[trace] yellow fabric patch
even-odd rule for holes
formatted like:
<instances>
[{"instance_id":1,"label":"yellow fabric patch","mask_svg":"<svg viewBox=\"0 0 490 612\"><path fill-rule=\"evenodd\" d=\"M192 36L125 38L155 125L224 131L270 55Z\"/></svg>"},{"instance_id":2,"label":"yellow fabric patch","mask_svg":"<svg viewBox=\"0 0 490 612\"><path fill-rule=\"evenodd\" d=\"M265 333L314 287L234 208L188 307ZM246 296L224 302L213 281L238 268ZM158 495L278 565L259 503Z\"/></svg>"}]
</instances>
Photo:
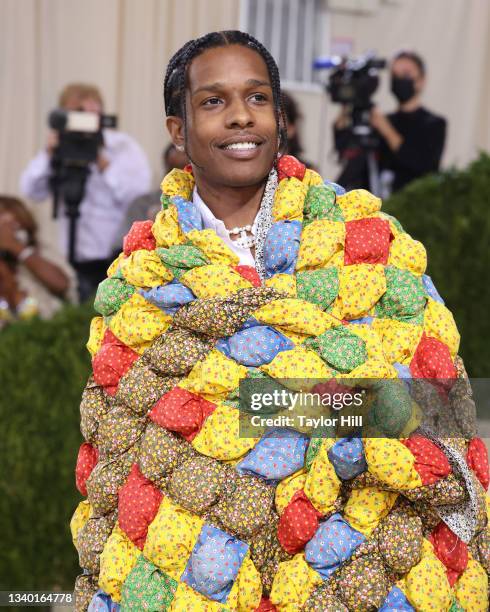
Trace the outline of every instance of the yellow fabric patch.
<instances>
[{"instance_id":1,"label":"yellow fabric patch","mask_svg":"<svg viewBox=\"0 0 490 612\"><path fill-rule=\"evenodd\" d=\"M367 217L380 210L381 206L381 199L375 196L366 190L362 189L356 189L358 190L353 190L343 195L337 196L336 201L340 208L344 217L345 221L351 221Z\"/></svg>"},{"instance_id":2,"label":"yellow fabric patch","mask_svg":"<svg viewBox=\"0 0 490 612\"><path fill-rule=\"evenodd\" d=\"M291 220L295 220L302 221L303 217L303 204L308 188L303 182L293 176L287 180L280 181L275 193L272 211L274 221Z\"/></svg>"},{"instance_id":3,"label":"yellow fabric patch","mask_svg":"<svg viewBox=\"0 0 490 612\"><path fill-rule=\"evenodd\" d=\"M279 482L276 488L275 499L275 503L277 512L280 516L289 503L296 492L304 488L306 480L306 470L301 469Z\"/></svg>"},{"instance_id":4,"label":"yellow fabric patch","mask_svg":"<svg viewBox=\"0 0 490 612\"><path fill-rule=\"evenodd\" d=\"M323 514L333 511L335 502L338 496L340 490L341 482L338 477L333 466L328 457L329 444L325 438L315 458L307 475L304 487L305 493L315 508Z\"/></svg>"},{"instance_id":5,"label":"yellow fabric patch","mask_svg":"<svg viewBox=\"0 0 490 612\"><path fill-rule=\"evenodd\" d=\"M141 294L135 293L122 306L112 318L109 324L109 328L119 340L140 354L151 345L154 339L159 336L167 330L172 320L171 316L165 313L157 307L151 304Z\"/></svg>"},{"instance_id":6,"label":"yellow fabric patch","mask_svg":"<svg viewBox=\"0 0 490 612\"><path fill-rule=\"evenodd\" d=\"M452 599L451 590L446 574L445 567L435 554L431 543L424 538L422 545L422 559L412 568L401 582L405 594L411 605L417 610L440 612L448 610L451 604Z\"/></svg>"},{"instance_id":7,"label":"yellow fabric patch","mask_svg":"<svg viewBox=\"0 0 490 612\"><path fill-rule=\"evenodd\" d=\"M426 334L439 340L448 346L452 358L455 359L459 349L460 337L454 318L450 311L441 303L429 298L424 313L424 325L423 329Z\"/></svg>"},{"instance_id":8,"label":"yellow fabric patch","mask_svg":"<svg viewBox=\"0 0 490 612\"><path fill-rule=\"evenodd\" d=\"M219 602L213 601L189 587L186 583L180 582L175 592L174 598L169 608L168 608L170 612L221 612L225 606Z\"/></svg>"},{"instance_id":9,"label":"yellow fabric patch","mask_svg":"<svg viewBox=\"0 0 490 612\"><path fill-rule=\"evenodd\" d=\"M279 325L275 325L274 328L279 332L292 341L295 345L299 345L303 343L311 335L307 334L303 334L291 331L290 330Z\"/></svg>"},{"instance_id":10,"label":"yellow fabric patch","mask_svg":"<svg viewBox=\"0 0 490 612\"><path fill-rule=\"evenodd\" d=\"M107 277L111 277L116 274L117 270L118 270L120 265L122 262L126 257L122 251L118 256L110 265L107 271Z\"/></svg>"},{"instance_id":11,"label":"yellow fabric patch","mask_svg":"<svg viewBox=\"0 0 490 612\"><path fill-rule=\"evenodd\" d=\"M186 172L180 169L172 169L163 179L160 186L162 193L170 197L175 196L180 196L188 200L190 200L192 196L192 191L195 183L194 178L191 173Z\"/></svg>"},{"instance_id":12,"label":"yellow fabric patch","mask_svg":"<svg viewBox=\"0 0 490 612\"><path fill-rule=\"evenodd\" d=\"M291 274L287 274L279 273L264 281L265 286L272 288L280 292L284 292L287 296L295 298L297 295L296 276Z\"/></svg>"},{"instance_id":13,"label":"yellow fabric patch","mask_svg":"<svg viewBox=\"0 0 490 612\"><path fill-rule=\"evenodd\" d=\"M90 331L89 338L86 344L86 348L87 348L92 357L98 352L102 344L103 337L105 332L107 328L104 321L103 317L98 316L92 318L90 325Z\"/></svg>"},{"instance_id":14,"label":"yellow fabric patch","mask_svg":"<svg viewBox=\"0 0 490 612\"><path fill-rule=\"evenodd\" d=\"M423 413L419 405L414 401L413 401L411 406L412 410L411 415L409 420L400 434L398 438L408 438L413 431L414 431L421 425L422 421Z\"/></svg>"},{"instance_id":15,"label":"yellow fabric patch","mask_svg":"<svg viewBox=\"0 0 490 612\"><path fill-rule=\"evenodd\" d=\"M235 266L239 264L240 259L224 242L212 229L205 229L203 230L193 230L187 233L187 238L197 247L203 252L211 264L218 264Z\"/></svg>"},{"instance_id":16,"label":"yellow fabric patch","mask_svg":"<svg viewBox=\"0 0 490 612\"><path fill-rule=\"evenodd\" d=\"M384 266L381 264L354 264L339 269L339 292L334 304L341 317L349 320L354 319L361 318L368 315L370 310L379 300L386 291L386 280L384 272Z\"/></svg>"},{"instance_id":17,"label":"yellow fabric patch","mask_svg":"<svg viewBox=\"0 0 490 612\"><path fill-rule=\"evenodd\" d=\"M213 264L193 268L181 276L180 282L192 290L197 297L203 299L214 297L223 297L228 296L242 289L252 287L251 283L230 267L223 265Z\"/></svg>"},{"instance_id":18,"label":"yellow fabric patch","mask_svg":"<svg viewBox=\"0 0 490 612\"><path fill-rule=\"evenodd\" d=\"M198 537L204 522L201 518L180 507L165 496L162 500L157 514L148 529L148 533L143 552L146 558L173 578L179 580L185 568Z\"/></svg>"},{"instance_id":19,"label":"yellow fabric patch","mask_svg":"<svg viewBox=\"0 0 490 612\"><path fill-rule=\"evenodd\" d=\"M395 237L404 232L399 229L390 216L386 213L382 211L380 211L371 216L375 218L379 218L385 220L389 222L391 234Z\"/></svg>"},{"instance_id":20,"label":"yellow fabric patch","mask_svg":"<svg viewBox=\"0 0 490 612\"><path fill-rule=\"evenodd\" d=\"M325 364L318 354L301 346L296 346L294 349L280 352L276 356L270 363L261 366L258 368L274 378L287 379L299 379L296 381L284 381L284 384L289 388L305 389L308 385L305 379L328 378L332 377L332 372ZM313 381L312 386L317 382Z\"/></svg>"},{"instance_id":21,"label":"yellow fabric patch","mask_svg":"<svg viewBox=\"0 0 490 612\"><path fill-rule=\"evenodd\" d=\"M104 547L100 557L100 571L98 583L100 588L112 598L117 603L121 601L121 587L136 564L141 552L129 539L116 522L116 524Z\"/></svg>"},{"instance_id":22,"label":"yellow fabric patch","mask_svg":"<svg viewBox=\"0 0 490 612\"><path fill-rule=\"evenodd\" d=\"M192 446L201 454L220 460L225 461L238 459L248 452L257 442L259 438L248 438L240 437L239 432L239 410L225 404L219 403L215 410L206 420L201 430L192 441Z\"/></svg>"},{"instance_id":23,"label":"yellow fabric patch","mask_svg":"<svg viewBox=\"0 0 490 612\"><path fill-rule=\"evenodd\" d=\"M271 602L278 608L279 612L296 612L300 610L316 586L320 585L323 581L320 575L307 564L302 553L294 556L291 560L280 563L272 585L270 596Z\"/></svg>"},{"instance_id":24,"label":"yellow fabric patch","mask_svg":"<svg viewBox=\"0 0 490 612\"><path fill-rule=\"evenodd\" d=\"M398 376L397 370L390 364L386 361L379 361L375 359L368 359L368 360L353 370L349 373L341 374L337 375L337 378L342 378L351 380L360 379L384 379L397 378Z\"/></svg>"},{"instance_id":25,"label":"yellow fabric patch","mask_svg":"<svg viewBox=\"0 0 490 612\"><path fill-rule=\"evenodd\" d=\"M375 318L373 322L373 327L382 340L383 349L387 360L391 363L397 362L404 365L409 365L421 338L424 330L421 326L390 319L379 319Z\"/></svg>"},{"instance_id":26,"label":"yellow fabric patch","mask_svg":"<svg viewBox=\"0 0 490 612\"><path fill-rule=\"evenodd\" d=\"M176 206L171 204L167 209L159 211L152 226L152 232L155 239L157 247L167 248L175 245L184 244L187 240L187 239L178 222L178 214Z\"/></svg>"},{"instance_id":27,"label":"yellow fabric patch","mask_svg":"<svg viewBox=\"0 0 490 612\"><path fill-rule=\"evenodd\" d=\"M349 523L351 527L359 531L369 537L379 523L390 511L398 497L398 493L385 491L375 487L365 487L364 489L353 489L344 509L344 517Z\"/></svg>"},{"instance_id":28,"label":"yellow fabric patch","mask_svg":"<svg viewBox=\"0 0 490 612\"><path fill-rule=\"evenodd\" d=\"M338 321L330 315L321 310L317 305L302 299L292 298L283 298L272 301L253 312L252 316L265 325L279 326L284 330L288 330L295 333L310 335L318 335L337 324L338 326Z\"/></svg>"},{"instance_id":29,"label":"yellow fabric patch","mask_svg":"<svg viewBox=\"0 0 490 612\"><path fill-rule=\"evenodd\" d=\"M374 321L372 326L365 324L349 324L347 328L349 331L363 339L365 343L368 359L385 362L385 357L382 344L382 339L375 330Z\"/></svg>"},{"instance_id":30,"label":"yellow fabric patch","mask_svg":"<svg viewBox=\"0 0 490 612\"><path fill-rule=\"evenodd\" d=\"M297 263L296 268L297 271L322 268L332 264L332 259L336 253L343 252L343 247L345 240L345 224L341 222L320 219L314 221L305 227L302 231Z\"/></svg>"},{"instance_id":31,"label":"yellow fabric patch","mask_svg":"<svg viewBox=\"0 0 490 612\"><path fill-rule=\"evenodd\" d=\"M239 612L253 612L260 604L262 593L262 585L261 578L250 557L249 551L244 559L232 588L225 604L227 609Z\"/></svg>"},{"instance_id":32,"label":"yellow fabric patch","mask_svg":"<svg viewBox=\"0 0 490 612\"><path fill-rule=\"evenodd\" d=\"M399 268L408 270L417 276L421 276L425 272L427 265L427 256L425 248L422 243L413 239L406 233L399 233L392 242L390 248L388 263L396 266Z\"/></svg>"},{"instance_id":33,"label":"yellow fabric patch","mask_svg":"<svg viewBox=\"0 0 490 612\"><path fill-rule=\"evenodd\" d=\"M459 602L465 610L473 612L487 612L488 608L488 577L484 568L475 559L470 556L467 567L454 586L453 589Z\"/></svg>"},{"instance_id":34,"label":"yellow fabric patch","mask_svg":"<svg viewBox=\"0 0 490 612\"><path fill-rule=\"evenodd\" d=\"M304 177L302 182L308 187L320 185L324 184L323 178L315 171L310 169L306 169Z\"/></svg>"},{"instance_id":35,"label":"yellow fabric patch","mask_svg":"<svg viewBox=\"0 0 490 612\"><path fill-rule=\"evenodd\" d=\"M78 505L70 521L70 527L72 538L73 543L76 549L77 547L77 541L78 535L81 530L84 526L90 517L92 510L90 504L87 500L82 500Z\"/></svg>"},{"instance_id":36,"label":"yellow fabric patch","mask_svg":"<svg viewBox=\"0 0 490 612\"><path fill-rule=\"evenodd\" d=\"M369 472L389 487L399 490L409 490L423 485L422 481L418 473L415 469L415 458L408 448L397 439L387 438L364 438L364 450Z\"/></svg>"},{"instance_id":37,"label":"yellow fabric patch","mask_svg":"<svg viewBox=\"0 0 490 612\"><path fill-rule=\"evenodd\" d=\"M225 399L227 395L239 385L240 378L244 378L247 373L247 368L230 359L218 350L214 349L208 353L205 359L196 363L186 378L179 382L179 387L204 397L210 401L216 402L221 399Z\"/></svg>"},{"instance_id":38,"label":"yellow fabric patch","mask_svg":"<svg viewBox=\"0 0 490 612\"><path fill-rule=\"evenodd\" d=\"M121 262L120 269L124 277L128 283L139 288L149 288L162 285L172 280L173 276L171 272L163 265L156 251L152 250L141 249L133 252Z\"/></svg>"}]
</instances>

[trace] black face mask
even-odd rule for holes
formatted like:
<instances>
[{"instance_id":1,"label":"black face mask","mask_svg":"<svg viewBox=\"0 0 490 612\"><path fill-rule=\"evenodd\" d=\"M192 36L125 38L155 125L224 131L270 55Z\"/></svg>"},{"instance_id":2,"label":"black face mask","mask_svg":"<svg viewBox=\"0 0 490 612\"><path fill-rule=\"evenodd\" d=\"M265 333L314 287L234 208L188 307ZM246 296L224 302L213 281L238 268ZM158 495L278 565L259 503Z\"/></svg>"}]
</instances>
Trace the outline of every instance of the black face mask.
<instances>
[{"instance_id":1,"label":"black face mask","mask_svg":"<svg viewBox=\"0 0 490 612\"><path fill-rule=\"evenodd\" d=\"M405 103L412 98L416 94L415 90L414 81L410 78L406 78L392 77L391 84L391 90L394 95L401 104Z\"/></svg>"}]
</instances>

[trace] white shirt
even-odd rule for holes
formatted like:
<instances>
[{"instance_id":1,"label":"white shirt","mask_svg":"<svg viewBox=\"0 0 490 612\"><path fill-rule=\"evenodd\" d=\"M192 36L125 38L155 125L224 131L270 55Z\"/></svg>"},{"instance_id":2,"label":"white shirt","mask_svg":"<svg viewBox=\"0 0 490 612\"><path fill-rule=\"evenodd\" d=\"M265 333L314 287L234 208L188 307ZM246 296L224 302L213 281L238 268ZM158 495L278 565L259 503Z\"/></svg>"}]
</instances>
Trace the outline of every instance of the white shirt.
<instances>
[{"instance_id":1,"label":"white shirt","mask_svg":"<svg viewBox=\"0 0 490 612\"><path fill-rule=\"evenodd\" d=\"M103 130L104 144L103 153L110 163L102 173L95 164L91 164L91 171L86 183L85 196L80 205L80 216L77 223L76 254L77 261L84 261L106 259L112 254L112 245L119 227L131 202L137 197L149 191L151 179L151 173L147 157L137 142L127 134L113 130ZM22 174L20 181L21 192L27 197L37 201L43 201L51 196L48 182L50 175L50 159L46 151L42 150L28 165ZM59 212L60 246L62 252L68 255L68 219L64 213L64 203L60 202Z\"/></svg>"},{"instance_id":2,"label":"white shirt","mask_svg":"<svg viewBox=\"0 0 490 612\"><path fill-rule=\"evenodd\" d=\"M198 193L196 187L194 187L193 194L193 202L201 213L204 229L212 229L224 242L240 259L240 264L255 267L255 261L250 248L245 248L238 245L230 237L222 220L216 218L212 212L204 202Z\"/></svg>"}]
</instances>

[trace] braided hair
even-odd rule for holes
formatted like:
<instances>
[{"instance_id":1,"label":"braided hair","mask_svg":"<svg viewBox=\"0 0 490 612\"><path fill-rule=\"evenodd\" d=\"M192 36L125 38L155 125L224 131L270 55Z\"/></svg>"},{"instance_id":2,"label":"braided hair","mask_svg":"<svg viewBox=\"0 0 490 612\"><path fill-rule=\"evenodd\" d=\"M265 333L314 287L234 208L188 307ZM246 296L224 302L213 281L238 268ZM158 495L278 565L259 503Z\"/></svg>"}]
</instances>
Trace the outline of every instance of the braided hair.
<instances>
[{"instance_id":1,"label":"braided hair","mask_svg":"<svg viewBox=\"0 0 490 612\"><path fill-rule=\"evenodd\" d=\"M199 38L189 41L173 55L169 62L164 81L164 93L165 111L167 116L171 115L180 117L183 121L185 142L187 143L187 121L185 88L186 90L188 68L193 59L208 49L233 45L240 45L255 50L263 59L266 65L271 83L277 129L281 149L285 148L287 143L286 122L282 101L279 71L276 63L269 51L257 40L249 34L236 30L209 33Z\"/></svg>"}]
</instances>

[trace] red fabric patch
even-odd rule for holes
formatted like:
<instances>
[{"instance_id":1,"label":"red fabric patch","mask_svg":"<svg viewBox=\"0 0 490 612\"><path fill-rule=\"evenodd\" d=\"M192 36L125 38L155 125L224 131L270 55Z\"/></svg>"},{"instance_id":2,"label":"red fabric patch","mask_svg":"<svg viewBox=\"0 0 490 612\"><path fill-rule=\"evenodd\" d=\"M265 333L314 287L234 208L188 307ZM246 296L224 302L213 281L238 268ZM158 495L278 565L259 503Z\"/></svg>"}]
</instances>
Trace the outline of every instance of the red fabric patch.
<instances>
[{"instance_id":1,"label":"red fabric patch","mask_svg":"<svg viewBox=\"0 0 490 612\"><path fill-rule=\"evenodd\" d=\"M197 395L176 386L170 391L163 395L148 414L149 418L159 425L171 431L178 432L190 442L195 437L202 427L206 419L216 408L215 404L204 399Z\"/></svg>"},{"instance_id":2,"label":"red fabric patch","mask_svg":"<svg viewBox=\"0 0 490 612\"><path fill-rule=\"evenodd\" d=\"M431 441L425 437L419 434L412 434L408 439L400 440L411 452L415 458L415 469L421 478L423 485L433 484L443 478L448 476L452 470L448 460L444 453Z\"/></svg>"},{"instance_id":3,"label":"red fabric patch","mask_svg":"<svg viewBox=\"0 0 490 612\"><path fill-rule=\"evenodd\" d=\"M155 485L141 473L137 464L133 464L131 471L125 483L118 492L118 519L120 527L137 547L142 550L146 540L148 527L155 517L158 511L163 495Z\"/></svg>"},{"instance_id":4,"label":"red fabric patch","mask_svg":"<svg viewBox=\"0 0 490 612\"><path fill-rule=\"evenodd\" d=\"M193 173L192 165L190 163L186 165L185 164L184 171L192 175Z\"/></svg>"},{"instance_id":5,"label":"red fabric patch","mask_svg":"<svg viewBox=\"0 0 490 612\"><path fill-rule=\"evenodd\" d=\"M374 264L379 263L386 265L388 261L390 242L392 237L389 222L385 220L376 218L370 218L346 222L345 253L344 261L345 265L368 263Z\"/></svg>"},{"instance_id":6,"label":"red fabric patch","mask_svg":"<svg viewBox=\"0 0 490 612\"><path fill-rule=\"evenodd\" d=\"M153 220L148 220L144 221L138 221L134 222L130 230L123 240L123 250L125 255L128 256L133 252L140 249L153 250L156 248L156 242L151 230L153 224Z\"/></svg>"},{"instance_id":7,"label":"red fabric patch","mask_svg":"<svg viewBox=\"0 0 490 612\"><path fill-rule=\"evenodd\" d=\"M284 550L290 554L294 554L303 549L305 545L314 535L318 527L318 519L322 516L314 507L302 489L296 492L289 503L284 510L279 521L277 534L280 543Z\"/></svg>"},{"instance_id":8,"label":"red fabric patch","mask_svg":"<svg viewBox=\"0 0 490 612\"><path fill-rule=\"evenodd\" d=\"M436 339L428 336L424 332L410 364L411 373L414 378L427 378L445 394L449 391L457 374L447 345Z\"/></svg>"},{"instance_id":9,"label":"red fabric patch","mask_svg":"<svg viewBox=\"0 0 490 612\"><path fill-rule=\"evenodd\" d=\"M470 440L468 447L466 458L467 463L470 468L475 474L485 490L488 490L490 479L490 475L488 455L487 449L481 438L476 437Z\"/></svg>"},{"instance_id":10,"label":"red fabric patch","mask_svg":"<svg viewBox=\"0 0 490 612\"><path fill-rule=\"evenodd\" d=\"M85 497L87 496L86 482L98 461L98 450L89 443L83 443L80 447L78 454L75 471L76 482L76 486L80 493Z\"/></svg>"},{"instance_id":11,"label":"red fabric patch","mask_svg":"<svg viewBox=\"0 0 490 612\"><path fill-rule=\"evenodd\" d=\"M294 157L290 155L284 155L279 158L277 165L278 173L278 180L280 181L285 178L289 178L294 177L300 180L303 180L306 170L306 166Z\"/></svg>"},{"instance_id":12,"label":"red fabric patch","mask_svg":"<svg viewBox=\"0 0 490 612\"><path fill-rule=\"evenodd\" d=\"M449 582L450 582L451 588L467 567L468 561L468 549L466 544L455 534L450 529L442 520L436 527L429 537L429 541L433 544L435 552L440 561L445 565Z\"/></svg>"},{"instance_id":13,"label":"red fabric patch","mask_svg":"<svg viewBox=\"0 0 490 612\"><path fill-rule=\"evenodd\" d=\"M247 265L238 265L233 267L235 271L237 271L242 277L251 282L254 287L261 287L261 280L256 269L254 267Z\"/></svg>"},{"instance_id":14,"label":"red fabric patch","mask_svg":"<svg viewBox=\"0 0 490 612\"><path fill-rule=\"evenodd\" d=\"M103 386L106 393L110 395L115 395L120 378L129 370L134 362L138 359L139 355L134 351L119 340L110 330L106 330L101 347L92 360L92 364L94 379L98 385Z\"/></svg>"},{"instance_id":15,"label":"red fabric patch","mask_svg":"<svg viewBox=\"0 0 490 612\"><path fill-rule=\"evenodd\" d=\"M277 612L278 609L276 607L268 598L262 598L260 603L258 607L256 608L254 612Z\"/></svg>"}]
</instances>

